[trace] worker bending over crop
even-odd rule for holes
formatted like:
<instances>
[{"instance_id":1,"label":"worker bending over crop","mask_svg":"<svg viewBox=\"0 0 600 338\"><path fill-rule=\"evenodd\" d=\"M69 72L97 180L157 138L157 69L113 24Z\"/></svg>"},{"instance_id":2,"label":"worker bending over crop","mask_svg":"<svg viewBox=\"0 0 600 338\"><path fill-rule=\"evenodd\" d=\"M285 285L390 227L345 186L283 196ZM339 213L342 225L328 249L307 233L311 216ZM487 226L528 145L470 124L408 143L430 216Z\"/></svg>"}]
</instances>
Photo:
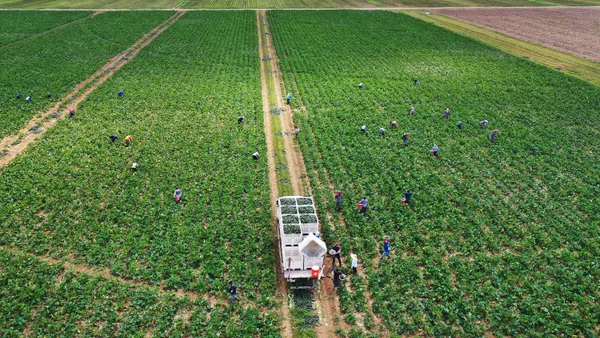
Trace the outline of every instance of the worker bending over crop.
<instances>
[{"instance_id":1,"label":"worker bending over crop","mask_svg":"<svg viewBox=\"0 0 600 338\"><path fill-rule=\"evenodd\" d=\"M228 289L230 296L230 303L234 301L234 300L238 300L237 297L237 286L235 282L231 281L229 281L229 291Z\"/></svg>"},{"instance_id":2,"label":"worker bending over crop","mask_svg":"<svg viewBox=\"0 0 600 338\"><path fill-rule=\"evenodd\" d=\"M408 133L404 133L402 137L405 147L406 146L408 145L408 139L410 134Z\"/></svg>"},{"instance_id":3,"label":"worker bending over crop","mask_svg":"<svg viewBox=\"0 0 600 338\"><path fill-rule=\"evenodd\" d=\"M379 130L380 134L383 136L385 136L386 131L382 126Z\"/></svg>"},{"instance_id":4,"label":"worker bending over crop","mask_svg":"<svg viewBox=\"0 0 600 338\"><path fill-rule=\"evenodd\" d=\"M118 138L119 137L115 134L111 134L109 137L110 140L114 143Z\"/></svg>"},{"instance_id":5,"label":"worker bending over crop","mask_svg":"<svg viewBox=\"0 0 600 338\"><path fill-rule=\"evenodd\" d=\"M409 110L409 115L414 115L415 111L414 107L412 105Z\"/></svg>"},{"instance_id":6,"label":"worker bending over crop","mask_svg":"<svg viewBox=\"0 0 600 338\"><path fill-rule=\"evenodd\" d=\"M360 212L366 214L367 212L368 206L368 202L367 198L363 196L359 203L360 208Z\"/></svg>"},{"instance_id":7,"label":"worker bending over crop","mask_svg":"<svg viewBox=\"0 0 600 338\"><path fill-rule=\"evenodd\" d=\"M447 107L444 112L443 115L444 118L447 119L448 119L451 113L451 109L450 111L449 107Z\"/></svg>"},{"instance_id":8,"label":"worker bending over crop","mask_svg":"<svg viewBox=\"0 0 600 338\"><path fill-rule=\"evenodd\" d=\"M381 256L380 261L384 259L387 255L388 258L391 258L390 252L389 241L387 238L384 238L383 251Z\"/></svg>"},{"instance_id":9,"label":"worker bending over crop","mask_svg":"<svg viewBox=\"0 0 600 338\"><path fill-rule=\"evenodd\" d=\"M410 203L410 200L412 196L412 191L411 193L410 189L405 192L405 203L408 204Z\"/></svg>"},{"instance_id":10,"label":"worker bending over crop","mask_svg":"<svg viewBox=\"0 0 600 338\"><path fill-rule=\"evenodd\" d=\"M252 154L252 157L255 159L253 160L258 160L259 158L259 154L260 153L256 152Z\"/></svg>"},{"instance_id":11,"label":"worker bending over crop","mask_svg":"<svg viewBox=\"0 0 600 338\"><path fill-rule=\"evenodd\" d=\"M363 82L359 83L358 87L360 88L358 89L363 89L364 87L363 83L361 83Z\"/></svg>"},{"instance_id":12,"label":"worker bending over crop","mask_svg":"<svg viewBox=\"0 0 600 338\"><path fill-rule=\"evenodd\" d=\"M358 260L358 258L356 254L352 253L350 253L351 261L351 266L354 274L357 274Z\"/></svg>"},{"instance_id":13,"label":"worker bending over crop","mask_svg":"<svg viewBox=\"0 0 600 338\"><path fill-rule=\"evenodd\" d=\"M133 163L131 168L132 172L136 172L137 170L138 164L139 163L135 162Z\"/></svg>"},{"instance_id":14,"label":"worker bending over crop","mask_svg":"<svg viewBox=\"0 0 600 338\"><path fill-rule=\"evenodd\" d=\"M397 128L397 123L396 121L392 121L391 124L391 128L393 129Z\"/></svg>"},{"instance_id":15,"label":"worker bending over crop","mask_svg":"<svg viewBox=\"0 0 600 338\"><path fill-rule=\"evenodd\" d=\"M488 120L481 120L480 123L481 126L485 128L489 127L488 126Z\"/></svg>"},{"instance_id":16,"label":"worker bending over crop","mask_svg":"<svg viewBox=\"0 0 600 338\"><path fill-rule=\"evenodd\" d=\"M343 200L342 193L339 191L335 191L336 209L339 210L341 209L342 205L342 198Z\"/></svg>"},{"instance_id":17,"label":"worker bending over crop","mask_svg":"<svg viewBox=\"0 0 600 338\"><path fill-rule=\"evenodd\" d=\"M173 196L175 201L178 202L182 199L182 191L178 188L176 188L175 192L174 190L174 194Z\"/></svg>"},{"instance_id":18,"label":"worker bending over crop","mask_svg":"<svg viewBox=\"0 0 600 338\"><path fill-rule=\"evenodd\" d=\"M460 130L462 130L462 123L460 120L457 124L457 128Z\"/></svg>"},{"instance_id":19,"label":"worker bending over crop","mask_svg":"<svg viewBox=\"0 0 600 338\"><path fill-rule=\"evenodd\" d=\"M361 131L362 133L366 133L367 129L366 125L364 125L361 127Z\"/></svg>"},{"instance_id":20,"label":"worker bending over crop","mask_svg":"<svg viewBox=\"0 0 600 338\"><path fill-rule=\"evenodd\" d=\"M72 118L75 116L75 109L73 108L71 108L69 112L69 117Z\"/></svg>"},{"instance_id":21,"label":"worker bending over crop","mask_svg":"<svg viewBox=\"0 0 600 338\"><path fill-rule=\"evenodd\" d=\"M299 128L297 125L294 125L294 132L296 137L298 137L300 129Z\"/></svg>"},{"instance_id":22,"label":"worker bending over crop","mask_svg":"<svg viewBox=\"0 0 600 338\"><path fill-rule=\"evenodd\" d=\"M121 97L125 94L124 93L123 91L119 91L118 94L119 97Z\"/></svg>"},{"instance_id":23,"label":"worker bending over crop","mask_svg":"<svg viewBox=\"0 0 600 338\"><path fill-rule=\"evenodd\" d=\"M238 120L238 124L239 124L243 123L244 119L244 116L239 116L237 122Z\"/></svg>"},{"instance_id":24,"label":"worker bending over crop","mask_svg":"<svg viewBox=\"0 0 600 338\"><path fill-rule=\"evenodd\" d=\"M495 142L495 139L499 132L498 130L494 130L489 136L489 138L491 142Z\"/></svg>"},{"instance_id":25,"label":"worker bending over crop","mask_svg":"<svg viewBox=\"0 0 600 338\"><path fill-rule=\"evenodd\" d=\"M132 143L132 137L133 136L129 135L127 136L126 136L124 140L126 145L126 146L130 146Z\"/></svg>"},{"instance_id":26,"label":"worker bending over crop","mask_svg":"<svg viewBox=\"0 0 600 338\"><path fill-rule=\"evenodd\" d=\"M434 145L431 150L430 153L436 157L438 157L439 148L438 148L437 144L434 144Z\"/></svg>"},{"instance_id":27,"label":"worker bending over crop","mask_svg":"<svg viewBox=\"0 0 600 338\"><path fill-rule=\"evenodd\" d=\"M32 101L32 100L31 96L27 96L26 98L26 102L29 103L33 102Z\"/></svg>"},{"instance_id":28,"label":"worker bending over crop","mask_svg":"<svg viewBox=\"0 0 600 338\"><path fill-rule=\"evenodd\" d=\"M342 265L341 258L341 247L340 243L336 243L331 249L332 253L331 253L333 257L332 258L332 265L336 265L335 264L336 257L340 266Z\"/></svg>"},{"instance_id":29,"label":"worker bending over crop","mask_svg":"<svg viewBox=\"0 0 600 338\"><path fill-rule=\"evenodd\" d=\"M289 92L286 96L286 100L288 105L291 104L291 95Z\"/></svg>"},{"instance_id":30,"label":"worker bending over crop","mask_svg":"<svg viewBox=\"0 0 600 338\"><path fill-rule=\"evenodd\" d=\"M337 268L333 268L332 272L333 276L333 281L334 285L336 288L340 286L341 282L341 278L342 274Z\"/></svg>"}]
</instances>

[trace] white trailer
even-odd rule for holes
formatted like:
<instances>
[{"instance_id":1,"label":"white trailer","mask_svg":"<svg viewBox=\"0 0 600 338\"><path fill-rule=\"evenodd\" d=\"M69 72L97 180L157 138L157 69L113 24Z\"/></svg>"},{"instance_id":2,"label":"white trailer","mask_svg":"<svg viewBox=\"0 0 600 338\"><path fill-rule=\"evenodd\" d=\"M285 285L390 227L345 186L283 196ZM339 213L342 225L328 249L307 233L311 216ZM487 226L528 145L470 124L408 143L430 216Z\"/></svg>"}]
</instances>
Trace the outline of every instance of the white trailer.
<instances>
[{"instance_id":1,"label":"white trailer","mask_svg":"<svg viewBox=\"0 0 600 338\"><path fill-rule=\"evenodd\" d=\"M276 204L279 236L280 239L279 244L281 260L284 277L289 282L294 282L298 279L319 279L323 276L324 256L327 251L326 244L319 238L319 225L314 202L312 197L298 196L285 196L278 199ZM315 267L319 267L317 272Z\"/></svg>"}]
</instances>

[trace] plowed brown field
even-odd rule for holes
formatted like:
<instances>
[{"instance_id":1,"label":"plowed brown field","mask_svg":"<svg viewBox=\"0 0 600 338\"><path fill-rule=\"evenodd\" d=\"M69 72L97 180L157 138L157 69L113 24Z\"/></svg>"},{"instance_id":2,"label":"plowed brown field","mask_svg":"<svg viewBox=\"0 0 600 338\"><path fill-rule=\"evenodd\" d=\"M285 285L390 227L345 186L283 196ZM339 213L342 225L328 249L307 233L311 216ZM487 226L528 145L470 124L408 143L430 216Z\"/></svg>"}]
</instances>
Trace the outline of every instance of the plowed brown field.
<instances>
[{"instance_id":1,"label":"plowed brown field","mask_svg":"<svg viewBox=\"0 0 600 338\"><path fill-rule=\"evenodd\" d=\"M589 7L587 8L479 8L444 9L432 10L434 12L506 34L524 40L532 42L595 61L600 63L600 7Z\"/></svg>"}]
</instances>

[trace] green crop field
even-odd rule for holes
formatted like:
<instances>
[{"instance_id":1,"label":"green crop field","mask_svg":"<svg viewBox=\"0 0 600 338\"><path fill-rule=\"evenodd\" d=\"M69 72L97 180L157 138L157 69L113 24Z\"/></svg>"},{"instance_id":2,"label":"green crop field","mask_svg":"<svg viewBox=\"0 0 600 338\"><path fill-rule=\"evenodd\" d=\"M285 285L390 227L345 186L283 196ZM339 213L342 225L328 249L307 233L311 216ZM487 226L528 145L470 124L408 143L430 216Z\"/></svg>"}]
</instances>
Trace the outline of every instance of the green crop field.
<instances>
[{"instance_id":1,"label":"green crop field","mask_svg":"<svg viewBox=\"0 0 600 338\"><path fill-rule=\"evenodd\" d=\"M114 11L110 12L0 11L0 138L13 134L154 28L160 27L123 66L106 70L109 79L81 95L74 118L61 118L36 139L0 148L0 158L15 153L14 159L0 163L0 337L269 337L534 336L600 336L600 161L600 88L408 15L381 11L191 11ZM336 290L329 278L318 282L319 290L288 291L281 273L272 213L276 191L309 191L313 194L326 244L342 243L343 272L350 277ZM339 7L351 2L248 2L188 1L160 2L61 2L62 6L145 7ZM275 93L281 79L282 93L292 93L293 122ZM379 263L384 235L391 237L391 258ZM231 279L237 283L240 300L230 304L227 284ZM0 6L40 6L42 2L10 0ZM358 254L360 275L352 275L349 252ZM369 197L369 213L361 215L356 206L362 196ZM335 209L334 188L343 191L342 210ZM409 188L414 194L409 206L400 202ZM183 201L175 202L172 195L177 187L183 191ZM440 147L439 158L428 153L435 143ZM453 111L447 120L441 116L447 106ZM500 130L494 143L488 137L494 129ZM291 133L292 122L299 126L299 135ZM402 134L410 133L408 145L403 145ZM132 135L132 145L125 146L125 136ZM54 0L42 3L54 8ZM479 125L486 118L489 128Z\"/></svg>"},{"instance_id":2,"label":"green crop field","mask_svg":"<svg viewBox=\"0 0 600 338\"><path fill-rule=\"evenodd\" d=\"M144 34L174 13L158 11L156 12L108 12L73 23L51 32L0 48L0 65L2 81L0 85L0 99L3 103L0 107L0 137L16 132L34 115L50 107L54 101L71 91L75 86L104 65L108 60L127 48ZM25 101L26 96L31 96L33 101L29 104ZM21 99L15 98L19 92L23 95ZM53 97L46 97L49 92ZM35 20L36 14L31 19Z\"/></svg>"},{"instance_id":3,"label":"green crop field","mask_svg":"<svg viewBox=\"0 0 600 338\"><path fill-rule=\"evenodd\" d=\"M0 213L1 225L0 245L37 255L44 255L100 268L109 268L112 275L172 290L180 289L204 295L223 296L229 279L235 280L243 293L244 308L214 307L210 326L202 316L194 318L181 329L186 335L225 334L230 337L252 335L259 331L265 336L272 336L277 329L273 308L275 256L271 231L266 161L253 162L251 154L257 150L264 154L265 144L262 118L257 31L254 12L193 12L185 15L89 97L80 107L75 118L61 121L27 152L1 171ZM138 306L132 298L130 307L123 304L130 296L118 290L100 290L115 299L110 306L133 314ZM25 318L53 304L32 300L22 305ZM81 280L82 302L87 297L104 297L93 290L95 281ZM102 319L87 315L81 319L92 321L92 332L102 333ZM183 192L183 204L173 202L173 191L178 186ZM192 307L204 314L205 301L200 297ZM1 317L9 316L14 305L6 307L0 303ZM6 289L3 294L10 304L20 301ZM236 121L238 114L245 114L247 123L239 127ZM85 305L75 298L65 304L77 308ZM133 146L125 147L123 137L133 135ZM167 309L157 309L157 316L175 315ZM52 273L40 277L40 283L52 282ZM134 161L140 164L136 174L128 170ZM162 335L162 321L150 329ZM112 144L108 137L113 132L121 138ZM125 324L128 318L111 318ZM120 98L116 93L121 90L126 94Z\"/></svg>"},{"instance_id":4,"label":"green crop field","mask_svg":"<svg viewBox=\"0 0 600 338\"><path fill-rule=\"evenodd\" d=\"M2 11L0 14L0 22L2 22L2 30L0 33L0 47L19 40L39 34L56 27L82 18L92 13L90 12L81 11L75 12L61 12L39 11Z\"/></svg>"},{"instance_id":5,"label":"green crop field","mask_svg":"<svg viewBox=\"0 0 600 338\"><path fill-rule=\"evenodd\" d=\"M304 132L299 140L322 217L328 212L334 216L325 237L330 242L340 241L346 253L353 250L366 266L368 287L374 300L373 307L394 334L423 334L429 336L482 336L488 333L498 336L592 336L599 335L600 297L598 258L600 254L599 160L600 90L594 86L405 15L381 12L277 12L268 13L287 91L296 95L294 120ZM359 291L340 289L343 313L365 312L365 301ZM392 236L392 259L378 264L383 235ZM345 194L344 211L336 212L330 183ZM369 198L371 209L368 215L359 214L356 204L363 195ZM400 204L407 188L414 192L410 207ZM501 131L494 144L487 139L493 128ZM434 143L440 147L439 159L428 154ZM441 117L446 106L453 111L448 121ZM410 133L409 146L403 146L402 133ZM478 121L489 119L490 129L481 128ZM417 112L412 116L407 113L412 104ZM369 127L366 135L359 132L362 125ZM397 130L389 128L392 120L397 121ZM380 136L379 127L387 129L385 137Z\"/></svg>"}]
</instances>

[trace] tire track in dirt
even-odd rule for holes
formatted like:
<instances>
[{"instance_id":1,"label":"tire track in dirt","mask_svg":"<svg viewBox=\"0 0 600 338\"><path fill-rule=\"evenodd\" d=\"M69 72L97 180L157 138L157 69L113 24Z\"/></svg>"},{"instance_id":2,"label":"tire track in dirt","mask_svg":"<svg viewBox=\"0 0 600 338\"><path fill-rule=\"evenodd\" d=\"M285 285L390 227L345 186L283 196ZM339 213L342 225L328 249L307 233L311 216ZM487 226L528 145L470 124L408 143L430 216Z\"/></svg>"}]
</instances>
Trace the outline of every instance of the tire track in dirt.
<instances>
[{"instance_id":1,"label":"tire track in dirt","mask_svg":"<svg viewBox=\"0 0 600 338\"><path fill-rule=\"evenodd\" d=\"M130 61L145 47L172 24L186 13L182 11L178 11L177 13L170 17L141 38L123 52L117 55L110 60L101 68L85 80L79 84L70 92L49 109L40 116L33 117L18 133L7 136L0 141L0 150L5 155L0 158L0 168L5 166L13 159L27 148L30 144L36 140L66 115L66 103L72 108L76 108L91 93L115 73L119 69ZM60 113L55 118L51 116L56 113Z\"/></svg>"},{"instance_id":2,"label":"tire track in dirt","mask_svg":"<svg viewBox=\"0 0 600 338\"><path fill-rule=\"evenodd\" d=\"M267 78L264 62L266 62L263 48L264 44L263 38L264 32L261 17L261 12L256 11L257 31L258 36L261 77L261 88L264 118L264 130L267 147L267 157L269 173L269 178L271 205L271 218L272 230L276 235L273 247L276 253L276 266L275 271L277 278L278 292L282 300L281 310L282 322L280 333L282 337L287 338L293 337L288 300L288 295L286 282L280 272L284 270L281 265L281 254L279 248L279 241L280 241L276 216L275 202L279 196L276 171L274 143L273 139L274 135L272 128L270 108L268 91Z\"/></svg>"}]
</instances>

